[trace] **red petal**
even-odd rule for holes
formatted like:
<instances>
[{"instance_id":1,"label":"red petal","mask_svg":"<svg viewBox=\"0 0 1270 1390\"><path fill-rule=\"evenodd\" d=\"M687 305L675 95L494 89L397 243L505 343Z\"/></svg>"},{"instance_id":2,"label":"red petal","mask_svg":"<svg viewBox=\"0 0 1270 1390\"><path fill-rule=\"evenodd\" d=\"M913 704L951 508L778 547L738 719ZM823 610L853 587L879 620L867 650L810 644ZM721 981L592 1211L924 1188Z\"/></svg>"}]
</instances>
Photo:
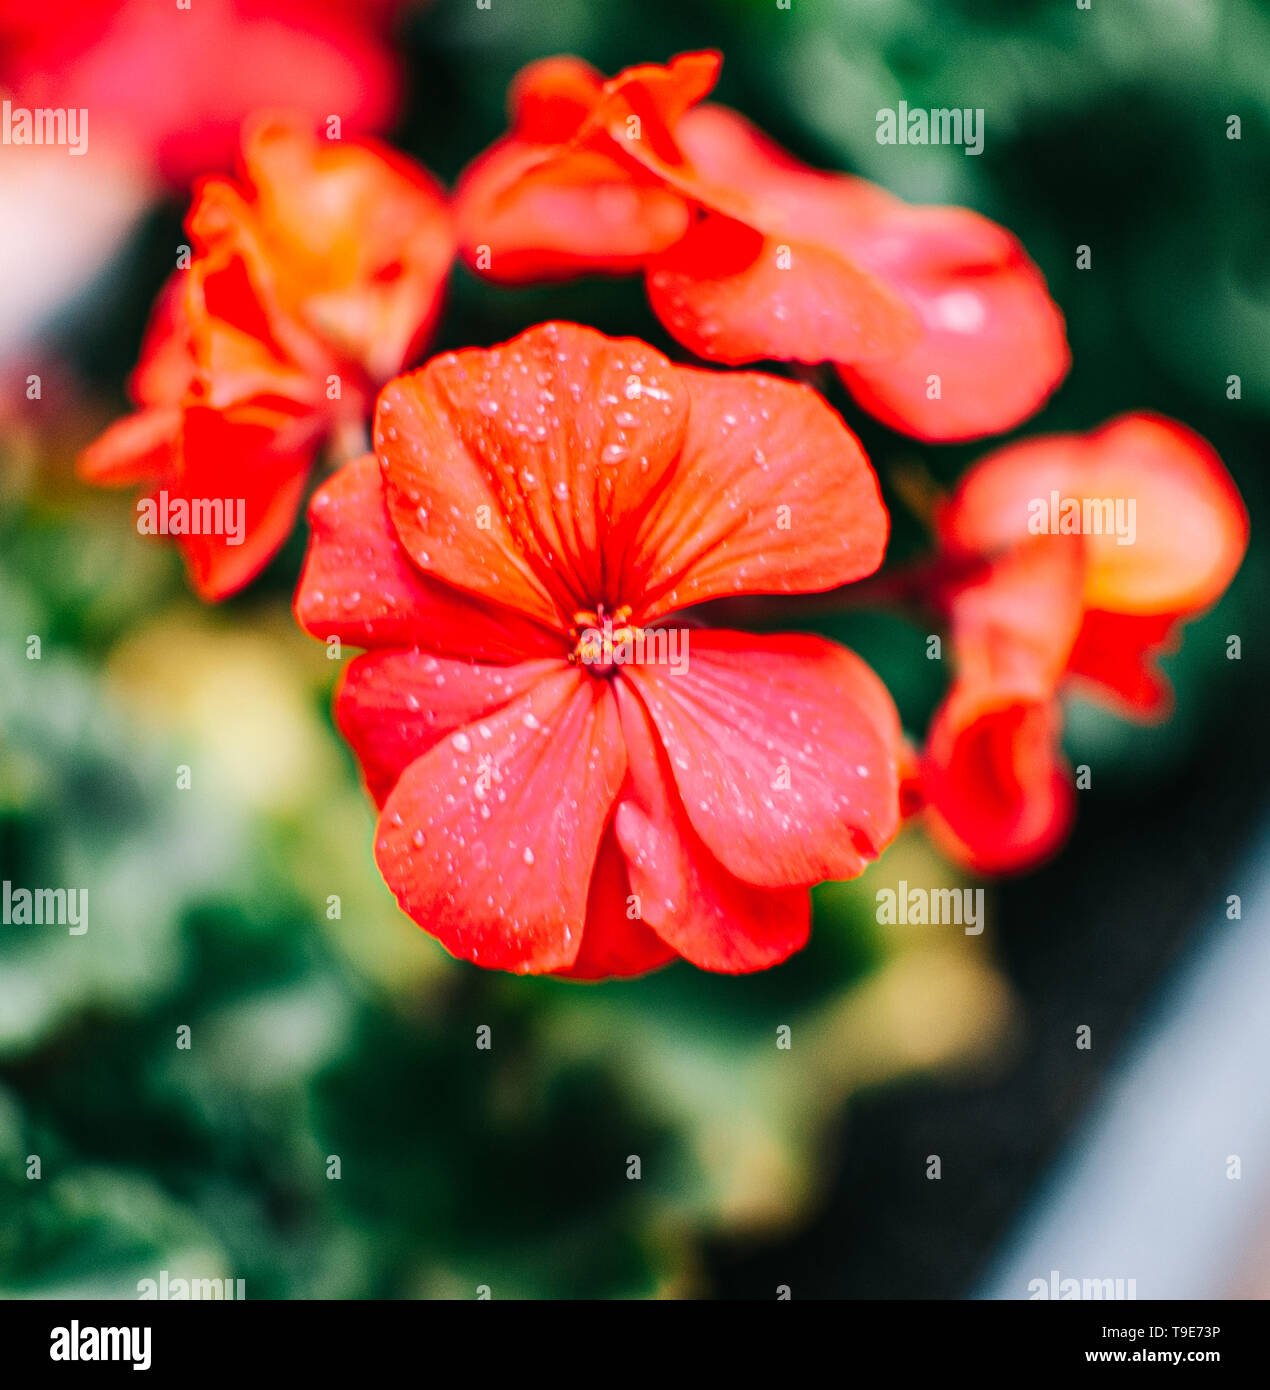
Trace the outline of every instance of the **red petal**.
<instances>
[{"instance_id":1,"label":"red petal","mask_svg":"<svg viewBox=\"0 0 1270 1390\"><path fill-rule=\"evenodd\" d=\"M1084 495L1135 500L1136 539L1123 547L1110 535L1089 537L1092 558L1085 599L1091 608L1144 615L1195 612L1210 606L1223 593L1241 564L1248 545L1249 521L1243 502L1219 457L1201 437L1185 427L1159 416L1131 415L1116 419L1089 437L1088 476L1084 484Z\"/></svg>"},{"instance_id":2,"label":"red petal","mask_svg":"<svg viewBox=\"0 0 1270 1390\"><path fill-rule=\"evenodd\" d=\"M931 729L922 770L923 787L928 803L928 826L937 844L952 858L980 872L994 874L1023 870L1052 855L1066 838L1074 813L1075 794L1071 771L1062 758L1058 743L1060 716L1056 703L1014 700L972 685L958 685L938 712Z\"/></svg>"},{"instance_id":3,"label":"red petal","mask_svg":"<svg viewBox=\"0 0 1270 1390\"><path fill-rule=\"evenodd\" d=\"M198 301L191 296L188 272L176 271L161 290L147 325L138 364L129 380L129 391L132 398L141 405L169 406L181 401L189 388L195 368L190 343L192 302Z\"/></svg>"},{"instance_id":4,"label":"red petal","mask_svg":"<svg viewBox=\"0 0 1270 1390\"><path fill-rule=\"evenodd\" d=\"M1082 546L1074 538L1037 536L988 565L952 596L953 642L959 682L1008 693L1013 697L1044 700L1056 692L1082 623L1085 562Z\"/></svg>"},{"instance_id":5,"label":"red petal","mask_svg":"<svg viewBox=\"0 0 1270 1390\"><path fill-rule=\"evenodd\" d=\"M658 171L698 205L768 231L799 226L804 236L828 245L819 221L823 190L847 181L815 170L799 162L737 112L715 103L687 111L675 126L675 135L683 160L659 165Z\"/></svg>"},{"instance_id":6,"label":"red petal","mask_svg":"<svg viewBox=\"0 0 1270 1390\"><path fill-rule=\"evenodd\" d=\"M787 232L763 233L744 223L709 214L649 266L647 285L651 306L671 336L700 357L735 365L767 358L815 363L825 361L847 362L897 355L918 337L917 319L901 298L880 281L832 249Z\"/></svg>"},{"instance_id":7,"label":"red petal","mask_svg":"<svg viewBox=\"0 0 1270 1390\"><path fill-rule=\"evenodd\" d=\"M843 366L842 379L861 404L884 423L922 439L942 441L968 439L1010 429L1038 410L1066 373L1070 362L1063 317L1049 295L1043 277L1014 238L995 224L967 210L952 208L905 208L847 232L841 248L867 270L902 293L919 318L924 333L915 345L897 358ZM931 400L932 378L938 378L939 398Z\"/></svg>"},{"instance_id":8,"label":"red petal","mask_svg":"<svg viewBox=\"0 0 1270 1390\"><path fill-rule=\"evenodd\" d=\"M562 638L496 603L481 602L424 574L414 566L398 540L389 519L380 467L372 454L345 465L316 492L309 507L310 544L295 599L295 615L301 627L322 641L334 636L352 645L366 647L416 646L429 651L495 663L516 662L531 656L562 655Z\"/></svg>"},{"instance_id":9,"label":"red petal","mask_svg":"<svg viewBox=\"0 0 1270 1390\"><path fill-rule=\"evenodd\" d=\"M810 926L810 898L805 888L763 889L735 878L710 854L690 823L646 709L624 684L618 684L618 701L629 761L627 785L619 799L614 824L641 915L674 950L701 968L731 973L763 969L778 963L806 944Z\"/></svg>"},{"instance_id":10,"label":"red petal","mask_svg":"<svg viewBox=\"0 0 1270 1390\"><path fill-rule=\"evenodd\" d=\"M678 373L691 402L681 458L640 525L618 588L641 600L638 617L646 623L675 609L729 594L825 590L868 575L880 565L890 526L876 477L858 440L814 391L800 385L750 373L724 374L681 368Z\"/></svg>"},{"instance_id":11,"label":"red petal","mask_svg":"<svg viewBox=\"0 0 1270 1390\"><path fill-rule=\"evenodd\" d=\"M530 693L486 719L451 734L405 770L381 811L375 859L402 909L456 955L486 967L528 972L558 971L573 964L579 952L592 873L601 837L626 767L615 700L607 683L568 669L539 683Z\"/></svg>"},{"instance_id":12,"label":"red petal","mask_svg":"<svg viewBox=\"0 0 1270 1390\"><path fill-rule=\"evenodd\" d=\"M1174 649L1180 636L1180 620L1172 615L1145 616L1117 614L1091 610L1086 613L1069 661L1068 672L1090 687L1090 693L1113 705L1122 716L1157 721L1171 714L1173 699L1171 684L1158 667L1158 656Z\"/></svg>"},{"instance_id":13,"label":"red petal","mask_svg":"<svg viewBox=\"0 0 1270 1390\"><path fill-rule=\"evenodd\" d=\"M675 462L683 436L688 400L674 368L656 351L634 340L613 340L571 324L546 324L490 351L472 350L435 359L420 371L392 382L381 394L374 435L386 478L390 512L398 534L414 561L426 571L461 588L505 603L532 617L567 629L573 613L605 599L621 603L606 581L639 510Z\"/></svg>"},{"instance_id":14,"label":"red petal","mask_svg":"<svg viewBox=\"0 0 1270 1390\"><path fill-rule=\"evenodd\" d=\"M485 665L410 649L381 651L359 656L346 668L335 699L335 720L358 758L371 797L381 806L405 769L445 735L492 714L564 667L564 659L527 661L512 665Z\"/></svg>"},{"instance_id":15,"label":"red petal","mask_svg":"<svg viewBox=\"0 0 1270 1390\"><path fill-rule=\"evenodd\" d=\"M587 980L640 975L664 965L676 958L676 953L637 917L630 917L632 892L623 857L611 826L601 842L589 890L586 921L578 954L572 966L554 973L564 977Z\"/></svg>"},{"instance_id":16,"label":"red petal","mask_svg":"<svg viewBox=\"0 0 1270 1390\"><path fill-rule=\"evenodd\" d=\"M659 171L666 162L683 162L673 135L683 115L705 97L717 82L722 62L721 54L711 49L677 54L667 65L645 64L628 67L604 85L602 97L590 121L595 127L605 129L616 144L627 151L631 158Z\"/></svg>"},{"instance_id":17,"label":"red petal","mask_svg":"<svg viewBox=\"0 0 1270 1390\"><path fill-rule=\"evenodd\" d=\"M201 407L185 411L179 474L166 484L170 497L196 501L219 499L243 503L244 526L241 544L228 535L190 535L177 538L199 596L212 602L223 599L249 583L283 545L298 515L317 440L305 423L264 412L221 413Z\"/></svg>"},{"instance_id":18,"label":"red petal","mask_svg":"<svg viewBox=\"0 0 1270 1390\"><path fill-rule=\"evenodd\" d=\"M86 481L102 485L117 486L160 480L171 473L181 425L181 410L175 406L154 406L139 410L112 425L79 456L77 474Z\"/></svg>"},{"instance_id":19,"label":"red petal","mask_svg":"<svg viewBox=\"0 0 1270 1390\"><path fill-rule=\"evenodd\" d=\"M567 55L547 58L530 63L517 74L511 86L509 103L512 115L512 126L519 139L541 144L556 144L570 139L592 111L602 92L604 80L600 73L582 60Z\"/></svg>"},{"instance_id":20,"label":"red petal","mask_svg":"<svg viewBox=\"0 0 1270 1390\"><path fill-rule=\"evenodd\" d=\"M661 186L633 177L630 169L605 151L592 150L557 151L510 138L495 146L466 169L455 196L460 245L469 265L498 283L517 284L589 273L626 274L642 268L648 257L675 243L689 227L689 209L682 198Z\"/></svg>"},{"instance_id":21,"label":"red petal","mask_svg":"<svg viewBox=\"0 0 1270 1390\"><path fill-rule=\"evenodd\" d=\"M624 667L622 678L632 682L653 718L667 752L689 821L709 850L730 871L751 884L778 888L858 875L892 838L898 826L898 771L902 736L893 703L875 675L853 654L817 637L790 635L756 636L726 631L693 631L687 671L680 675L652 665Z\"/></svg>"},{"instance_id":22,"label":"red petal","mask_svg":"<svg viewBox=\"0 0 1270 1390\"><path fill-rule=\"evenodd\" d=\"M733 111L711 105L688 113L675 129L689 162L684 168L664 163L658 170L678 192L712 213L649 268L648 289L653 309L675 338L703 357L735 363L768 358L813 362L895 356L912 344L918 332L917 317L906 301L843 250L843 226L873 206L872 190L861 181L821 174L798 163Z\"/></svg>"}]
</instances>

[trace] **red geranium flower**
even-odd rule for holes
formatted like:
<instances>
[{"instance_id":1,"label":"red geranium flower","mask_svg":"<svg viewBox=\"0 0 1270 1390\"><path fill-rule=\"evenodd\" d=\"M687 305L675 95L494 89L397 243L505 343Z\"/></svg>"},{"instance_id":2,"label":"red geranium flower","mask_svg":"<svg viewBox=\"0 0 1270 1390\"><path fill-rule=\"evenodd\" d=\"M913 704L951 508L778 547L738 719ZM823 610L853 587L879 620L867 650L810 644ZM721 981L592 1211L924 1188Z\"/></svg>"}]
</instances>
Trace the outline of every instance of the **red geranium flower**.
<instances>
[{"instance_id":1,"label":"red geranium flower","mask_svg":"<svg viewBox=\"0 0 1270 1390\"><path fill-rule=\"evenodd\" d=\"M242 184L218 177L202 181L186 224L196 253L189 268L176 272L157 307L130 390L140 409L107 431L81 458L81 475L106 484L152 483L171 499L242 499L246 535L183 535L179 539L198 593L209 600L222 598L248 583L277 550L294 525L309 468L320 444L343 426L362 427L377 388L417 352L435 320L452 255L452 235L443 195L427 174L393 152L370 143L326 142L286 119L270 118L253 123L244 137Z\"/></svg>"},{"instance_id":2,"label":"red geranium flower","mask_svg":"<svg viewBox=\"0 0 1270 1390\"><path fill-rule=\"evenodd\" d=\"M894 428L930 440L966 439L1011 428L1036 410L1062 379L1070 362L1062 319L1037 269L1014 238L992 222L962 208L913 207L863 180L804 167L726 107L697 105L718 78L719 55L695 52L667 65L633 67L607 82L579 59L555 58L525 68L512 90L512 132L471 166L456 193L461 247L472 266L507 284L583 272L645 271L651 305L672 336L702 357L733 364L770 359L836 363L846 385L866 409Z\"/></svg>"},{"instance_id":3,"label":"red geranium flower","mask_svg":"<svg viewBox=\"0 0 1270 1390\"><path fill-rule=\"evenodd\" d=\"M953 856L988 873L1023 868L1051 853L1067 834L1074 806L1073 778L1059 750L1060 693L1072 689L1100 700L1130 719L1155 720L1170 712L1171 689L1157 662L1179 640L1181 623L1216 602L1237 571L1248 544L1248 516L1231 479L1213 450L1193 432L1160 416L1125 415L1086 435L1057 435L1013 445L989 455L970 471L938 518L946 561L958 578L942 585L941 601L951 616L956 678L931 727L920 776L935 835Z\"/></svg>"},{"instance_id":4,"label":"red geranium flower","mask_svg":"<svg viewBox=\"0 0 1270 1390\"><path fill-rule=\"evenodd\" d=\"M335 710L380 810L375 858L403 910L454 954L488 967L589 977L637 974L680 956L706 969L743 972L776 964L806 941L811 883L858 875L897 830L899 721L883 685L854 654L817 637L671 627L676 612L725 595L823 590L868 575L881 561L889 524L874 475L857 440L812 390L763 376L680 369L638 340L614 341L576 325L546 324L499 348L444 355L382 390L374 426L377 455L346 465L313 498L311 547L296 599L296 618L309 633L370 648L345 671Z\"/></svg>"}]
</instances>

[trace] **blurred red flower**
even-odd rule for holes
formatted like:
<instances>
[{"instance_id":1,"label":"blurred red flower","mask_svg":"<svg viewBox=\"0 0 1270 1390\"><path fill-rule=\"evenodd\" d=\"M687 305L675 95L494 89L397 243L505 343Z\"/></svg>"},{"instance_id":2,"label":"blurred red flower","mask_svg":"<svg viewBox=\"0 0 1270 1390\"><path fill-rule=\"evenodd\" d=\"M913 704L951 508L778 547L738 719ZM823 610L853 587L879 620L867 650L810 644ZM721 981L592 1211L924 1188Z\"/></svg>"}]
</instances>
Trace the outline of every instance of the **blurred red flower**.
<instances>
[{"instance_id":1,"label":"blurred red flower","mask_svg":"<svg viewBox=\"0 0 1270 1390\"><path fill-rule=\"evenodd\" d=\"M1180 638L1180 625L1218 600L1242 562L1249 536L1248 515L1229 475L1211 447L1192 431L1163 417L1136 414L1119 417L1093 432L1037 438L996 451L972 468L939 515L938 528L946 562L956 578L941 585L940 602L951 618L956 678L929 731L920 780L935 837L954 857L986 873L1023 869L1056 849L1068 831L1074 806L1074 779L1059 750L1060 692L1079 691L1138 721L1164 718L1171 707L1171 689L1157 662Z\"/></svg>"},{"instance_id":2,"label":"blurred red flower","mask_svg":"<svg viewBox=\"0 0 1270 1390\"><path fill-rule=\"evenodd\" d=\"M345 135L382 131L395 117L401 81L399 67L387 44L387 34L400 0L371 0L353 7L336 0L197 0L188 6L137 0L0 0L0 85L18 105L86 108L90 117L90 137L122 144L169 182L181 186L199 174L231 167L241 122L256 109L286 107L313 125L338 115Z\"/></svg>"},{"instance_id":3,"label":"blurred red flower","mask_svg":"<svg viewBox=\"0 0 1270 1390\"><path fill-rule=\"evenodd\" d=\"M351 662L337 693L335 714L380 809L375 857L402 909L454 954L488 967L588 977L637 974L680 956L705 969L739 972L775 965L807 940L810 883L858 875L896 832L899 720L884 686L855 655L818 637L669 627L675 612L724 595L823 590L866 576L881 562L889 524L874 475L858 441L812 390L768 377L677 368L647 345L567 324L543 324L500 348L444 355L382 390L372 456L347 465L314 495L311 546L296 599L296 618L309 633L371 649Z\"/></svg>"},{"instance_id":4,"label":"blurred red flower","mask_svg":"<svg viewBox=\"0 0 1270 1390\"><path fill-rule=\"evenodd\" d=\"M730 364L772 359L835 363L846 385L865 408L893 428L930 440L967 439L1012 428L1041 406L1070 364L1063 320L1034 264L1008 232L965 208L914 207L860 178L819 172L800 164L726 107L697 105L717 80L720 57L692 52L662 66L631 67L608 82L581 60L560 56L522 71L511 93L512 131L469 167L455 196L461 249L474 268L505 284L589 272L644 271L652 307L671 335L700 356Z\"/></svg>"},{"instance_id":5,"label":"blurred red flower","mask_svg":"<svg viewBox=\"0 0 1270 1390\"><path fill-rule=\"evenodd\" d=\"M173 499L242 499L246 535L203 534L178 537L196 588L204 599L222 599L251 580L287 538L299 509L307 474L321 443L346 425L360 432L378 386L417 353L435 321L454 248L444 194L428 175L392 150L369 143L319 140L297 121L271 116L250 122L244 137L241 183L217 176L200 182L186 225L195 251L188 269L177 269L156 309L130 389L139 411L112 427L83 453L79 471L90 481L118 485L149 483Z\"/></svg>"}]
</instances>

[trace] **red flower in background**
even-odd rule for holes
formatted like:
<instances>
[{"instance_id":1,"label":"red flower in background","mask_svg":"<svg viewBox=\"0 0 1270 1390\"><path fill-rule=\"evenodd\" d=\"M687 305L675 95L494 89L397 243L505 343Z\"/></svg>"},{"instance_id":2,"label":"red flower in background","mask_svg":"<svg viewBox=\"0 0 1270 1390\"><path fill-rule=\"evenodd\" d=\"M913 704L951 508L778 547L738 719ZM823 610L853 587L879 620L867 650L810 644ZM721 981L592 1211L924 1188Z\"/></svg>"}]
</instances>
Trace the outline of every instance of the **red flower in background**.
<instances>
[{"instance_id":1,"label":"red flower in background","mask_svg":"<svg viewBox=\"0 0 1270 1390\"><path fill-rule=\"evenodd\" d=\"M380 809L375 858L403 910L454 954L489 967L590 977L637 974L680 956L708 970L741 971L769 967L803 945L809 929L809 884L858 874L896 832L900 725L887 691L856 656L820 638L691 628L685 664L656 659L656 636L677 611L729 594L823 590L868 575L881 561L888 525L875 477L855 437L810 389L766 377L678 368L643 343L552 323L496 349L444 355L383 389L376 414L375 457L347 464L312 500L312 542L295 605L306 631L371 649L348 666L335 710Z\"/></svg>"},{"instance_id":2,"label":"red flower in background","mask_svg":"<svg viewBox=\"0 0 1270 1390\"><path fill-rule=\"evenodd\" d=\"M140 410L107 431L81 458L82 476L109 485L147 483L177 499L242 499L246 534L237 545L226 535L184 535L179 540L200 596L219 600L249 582L282 544L294 524L309 469L320 445L344 424L360 428L378 386L418 352L435 319L452 256L452 235L443 194L427 174L394 152L368 143L318 140L297 122L272 117L252 123L244 137L242 183L218 177L201 181L186 224L196 253L189 268L176 271L156 310L130 390Z\"/></svg>"},{"instance_id":3,"label":"red flower in background","mask_svg":"<svg viewBox=\"0 0 1270 1390\"><path fill-rule=\"evenodd\" d=\"M652 307L672 336L702 357L731 364L773 359L836 363L844 382L864 407L892 427L929 440L966 439L1011 428L1039 408L1065 374L1069 361L1063 321L1038 271L1014 238L995 224L965 209L911 206L862 179L818 172L800 164L726 107L697 105L718 78L719 55L695 52L667 65L632 67L608 82L577 58L554 58L525 68L512 91L512 132L471 166L456 193L461 247L470 264L507 284L578 273L644 270Z\"/></svg>"},{"instance_id":4,"label":"red flower in background","mask_svg":"<svg viewBox=\"0 0 1270 1390\"><path fill-rule=\"evenodd\" d=\"M649 257L672 246L687 233L692 219L689 203L654 170L647 168L625 138L615 138L610 129L634 115L647 124L648 138L673 149L668 127L714 86L720 64L716 54L683 54L665 68L649 64L629 69L607 83L592 67L572 57L548 58L527 66L516 78L509 93L513 130L468 167L455 194L461 248L474 266L497 282L515 284L585 273L629 273L643 269ZM488 263L479 249L488 246Z\"/></svg>"},{"instance_id":5,"label":"red flower in background","mask_svg":"<svg viewBox=\"0 0 1270 1390\"><path fill-rule=\"evenodd\" d=\"M971 469L939 516L939 532L946 560L962 577L943 586L942 603L951 616L956 678L931 727L920 777L935 836L955 857L987 873L1019 869L1046 857L1066 835L1073 809L1073 779L1059 749L1059 693L1071 689L1102 701L1127 717L1150 721L1168 714L1172 691L1156 663L1180 638L1180 625L1219 599L1243 560L1249 533L1246 510L1220 459L1198 435L1164 417L1125 415L1086 435L1054 435L999 449Z\"/></svg>"},{"instance_id":6,"label":"red flower in background","mask_svg":"<svg viewBox=\"0 0 1270 1390\"><path fill-rule=\"evenodd\" d=\"M354 7L335 0L197 0L187 8L141 0L0 0L0 85L18 105L86 108L90 115L90 136L124 144L170 183L183 185L198 174L231 167L241 121L257 109L287 107L313 126L337 114L347 135L383 130L395 116L401 74L386 39L399 0L368 0Z\"/></svg>"}]
</instances>

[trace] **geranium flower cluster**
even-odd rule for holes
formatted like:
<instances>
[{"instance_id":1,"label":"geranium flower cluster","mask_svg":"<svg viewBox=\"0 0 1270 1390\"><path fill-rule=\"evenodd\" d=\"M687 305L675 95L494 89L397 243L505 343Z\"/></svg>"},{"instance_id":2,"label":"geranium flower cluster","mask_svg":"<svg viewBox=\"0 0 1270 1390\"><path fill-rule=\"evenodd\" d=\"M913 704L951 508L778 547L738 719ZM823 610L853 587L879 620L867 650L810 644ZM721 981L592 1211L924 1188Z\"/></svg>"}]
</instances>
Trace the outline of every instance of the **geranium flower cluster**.
<instances>
[{"instance_id":1,"label":"geranium flower cluster","mask_svg":"<svg viewBox=\"0 0 1270 1390\"><path fill-rule=\"evenodd\" d=\"M240 177L202 180L187 222L193 255L162 295L131 387L138 409L86 450L83 475L186 500L244 499L242 535L178 534L197 591L218 600L248 584L288 538L318 457L334 465L309 502L310 546L295 598L296 620L314 637L363 649L339 680L334 711L378 810L374 856L400 907L455 955L487 967L588 978L638 974L679 957L707 970L741 972L776 965L807 941L810 885L861 874L915 812L952 857L984 873L1023 869L1058 849L1072 820L1074 779L1059 750L1063 692L1084 686L1133 718L1161 718L1170 696L1155 659L1229 584L1247 545L1247 514L1217 455L1179 423L1131 414L1089 433L1028 440L986 456L938 508L922 597L949 627L954 678L920 750L905 739L893 700L872 670L844 647L808 634L755 635L715 625L711 600L830 591L871 575L883 562L890 522L870 460L839 414L781 363L831 363L857 404L889 426L924 441L966 440L1014 428L1042 406L1070 365L1062 317L1036 268L1010 233L967 209L914 207L857 177L805 168L730 109L702 103L718 78L719 55L696 52L606 78L572 57L533 64L512 88L510 132L472 163L449 198L425 171L380 145L328 140L295 118L256 118L244 131ZM668 335L710 368L675 363L646 343L549 321L500 346L443 353L418 369L455 255L493 286L637 272ZM1134 533L1081 522L1127 514Z\"/></svg>"}]
</instances>

